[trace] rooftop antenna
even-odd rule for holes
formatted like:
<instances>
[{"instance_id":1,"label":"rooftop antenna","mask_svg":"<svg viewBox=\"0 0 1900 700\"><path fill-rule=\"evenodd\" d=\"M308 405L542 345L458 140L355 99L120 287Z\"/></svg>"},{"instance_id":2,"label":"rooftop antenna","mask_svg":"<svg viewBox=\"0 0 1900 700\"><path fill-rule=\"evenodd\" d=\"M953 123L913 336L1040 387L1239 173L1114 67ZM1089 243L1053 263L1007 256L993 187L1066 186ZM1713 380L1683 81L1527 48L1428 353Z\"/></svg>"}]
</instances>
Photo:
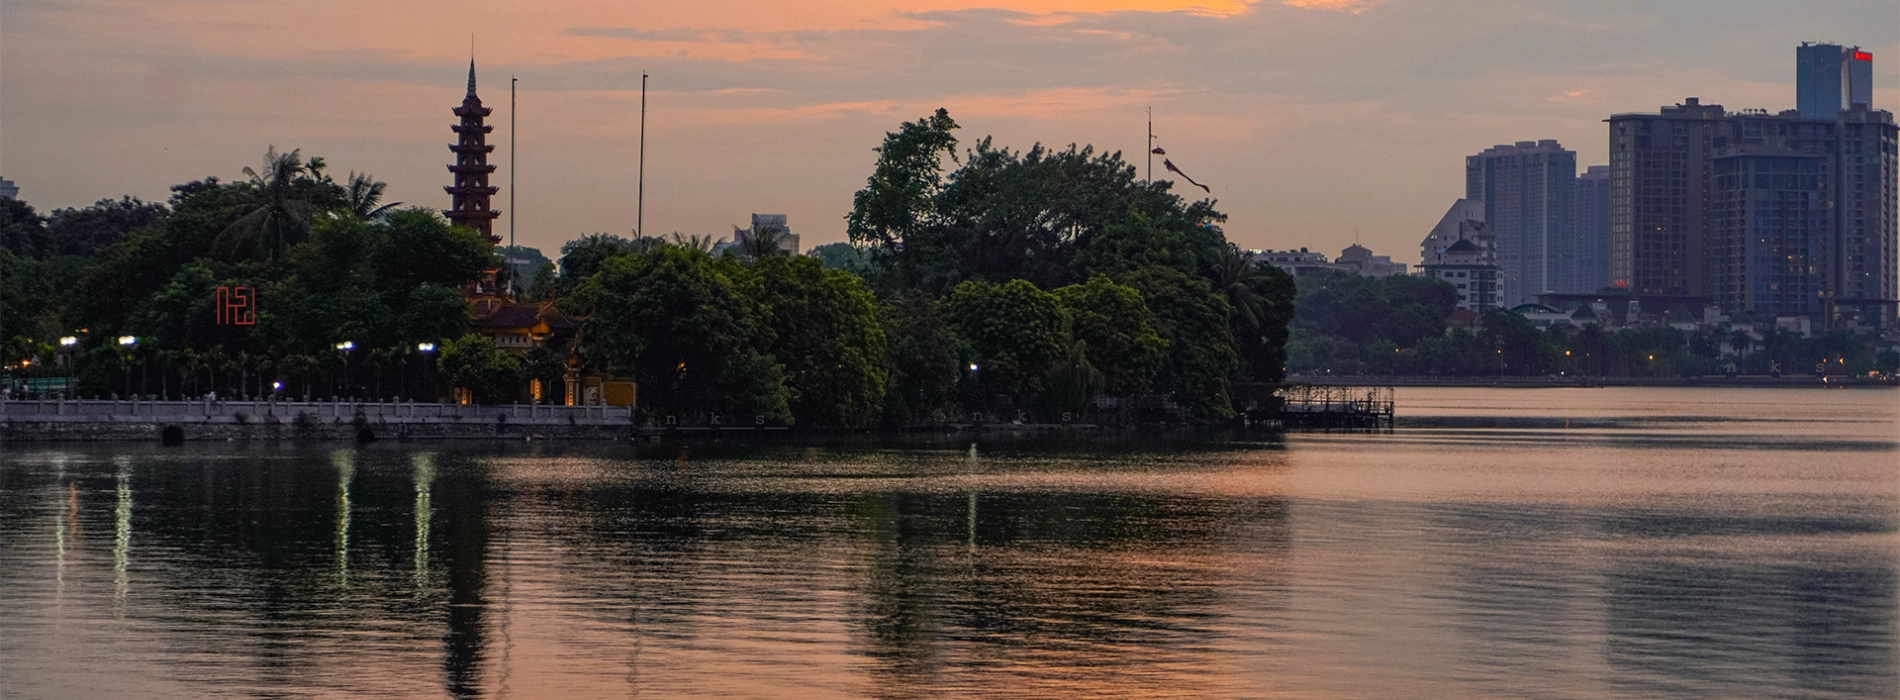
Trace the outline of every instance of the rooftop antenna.
<instances>
[{"instance_id":1,"label":"rooftop antenna","mask_svg":"<svg viewBox=\"0 0 1900 700\"><path fill-rule=\"evenodd\" d=\"M648 75L643 69L642 78L639 147L638 182L636 212L636 225L635 230L636 238L643 238L644 156L644 141L646 110L646 90Z\"/></svg>"}]
</instances>

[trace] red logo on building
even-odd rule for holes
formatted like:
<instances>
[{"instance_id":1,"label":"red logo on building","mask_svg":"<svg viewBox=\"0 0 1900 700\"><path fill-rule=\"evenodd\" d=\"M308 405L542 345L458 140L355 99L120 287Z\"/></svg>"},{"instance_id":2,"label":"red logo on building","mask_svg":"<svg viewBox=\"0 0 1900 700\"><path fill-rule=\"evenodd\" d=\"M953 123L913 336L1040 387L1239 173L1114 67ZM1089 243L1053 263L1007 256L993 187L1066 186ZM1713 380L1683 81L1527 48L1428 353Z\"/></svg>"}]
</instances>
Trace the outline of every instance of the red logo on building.
<instances>
[{"instance_id":1,"label":"red logo on building","mask_svg":"<svg viewBox=\"0 0 1900 700\"><path fill-rule=\"evenodd\" d=\"M215 304L216 323L220 325L256 325L256 295L253 287L237 287L221 286L216 289Z\"/></svg>"}]
</instances>

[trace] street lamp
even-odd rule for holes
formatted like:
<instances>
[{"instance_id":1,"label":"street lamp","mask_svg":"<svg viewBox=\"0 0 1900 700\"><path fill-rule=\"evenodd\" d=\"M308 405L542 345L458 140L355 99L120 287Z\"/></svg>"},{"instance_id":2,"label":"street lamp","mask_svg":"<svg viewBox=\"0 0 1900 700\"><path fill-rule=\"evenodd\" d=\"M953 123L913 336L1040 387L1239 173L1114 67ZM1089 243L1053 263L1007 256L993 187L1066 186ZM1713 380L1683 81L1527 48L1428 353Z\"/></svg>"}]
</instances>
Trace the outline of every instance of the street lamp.
<instances>
[{"instance_id":1,"label":"street lamp","mask_svg":"<svg viewBox=\"0 0 1900 700\"><path fill-rule=\"evenodd\" d=\"M422 376L423 390L425 394L431 391L431 387L429 383L429 364L428 355L432 354L436 349L436 344L431 342L419 342L416 346L417 351L423 355L422 368Z\"/></svg>"},{"instance_id":2,"label":"street lamp","mask_svg":"<svg viewBox=\"0 0 1900 700\"><path fill-rule=\"evenodd\" d=\"M64 336L59 339L59 362L62 369L70 369L72 362L71 353L77 344L78 340L75 336Z\"/></svg>"},{"instance_id":3,"label":"street lamp","mask_svg":"<svg viewBox=\"0 0 1900 700\"><path fill-rule=\"evenodd\" d=\"M127 397L130 397L131 393L129 389L129 372L130 368L129 363L125 362L129 355L135 348L137 341L136 336L126 335L118 338L118 343L121 348L121 356L124 373L122 389L123 388Z\"/></svg>"},{"instance_id":4,"label":"street lamp","mask_svg":"<svg viewBox=\"0 0 1900 700\"><path fill-rule=\"evenodd\" d=\"M343 362L343 385L342 393L346 396L350 395L348 370L349 358L348 360L349 353L354 347L354 342L346 340L335 345L335 349L341 353Z\"/></svg>"}]
</instances>

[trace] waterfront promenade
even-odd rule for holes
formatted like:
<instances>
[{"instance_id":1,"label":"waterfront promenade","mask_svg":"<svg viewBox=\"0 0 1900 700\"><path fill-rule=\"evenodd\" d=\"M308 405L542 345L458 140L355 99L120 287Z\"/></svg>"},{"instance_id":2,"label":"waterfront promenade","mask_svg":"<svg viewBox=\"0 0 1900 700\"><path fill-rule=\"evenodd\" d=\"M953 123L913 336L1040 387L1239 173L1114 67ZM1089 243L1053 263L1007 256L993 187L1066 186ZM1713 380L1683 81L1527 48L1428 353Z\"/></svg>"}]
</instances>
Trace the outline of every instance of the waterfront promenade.
<instances>
[{"instance_id":1,"label":"waterfront promenade","mask_svg":"<svg viewBox=\"0 0 1900 700\"><path fill-rule=\"evenodd\" d=\"M267 438L491 437L500 434L540 435L566 437L612 437L631 423L630 407L523 404L485 405L391 401L376 402L341 399L329 401L227 400L205 398L181 401L52 399L0 400L0 440L139 440L160 439L168 429L177 429L178 439Z\"/></svg>"}]
</instances>

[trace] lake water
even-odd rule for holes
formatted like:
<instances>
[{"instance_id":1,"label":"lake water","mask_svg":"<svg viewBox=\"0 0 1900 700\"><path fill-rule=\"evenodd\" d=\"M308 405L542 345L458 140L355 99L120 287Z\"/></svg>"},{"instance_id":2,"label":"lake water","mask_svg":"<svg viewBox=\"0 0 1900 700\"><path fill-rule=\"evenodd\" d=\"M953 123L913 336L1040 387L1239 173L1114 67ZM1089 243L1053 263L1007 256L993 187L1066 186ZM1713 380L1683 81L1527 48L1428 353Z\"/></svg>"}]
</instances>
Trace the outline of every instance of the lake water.
<instances>
[{"instance_id":1,"label":"lake water","mask_svg":"<svg viewBox=\"0 0 1900 700\"><path fill-rule=\"evenodd\" d=\"M1400 389L1398 429L1388 435L1300 435L1255 441L1088 436L1070 441L955 440L891 446L372 445L0 445L0 698L288 696L409 697L719 697L1752 698L1896 698L1900 686L1900 391L1876 390L1602 388L1598 389Z\"/></svg>"}]
</instances>

